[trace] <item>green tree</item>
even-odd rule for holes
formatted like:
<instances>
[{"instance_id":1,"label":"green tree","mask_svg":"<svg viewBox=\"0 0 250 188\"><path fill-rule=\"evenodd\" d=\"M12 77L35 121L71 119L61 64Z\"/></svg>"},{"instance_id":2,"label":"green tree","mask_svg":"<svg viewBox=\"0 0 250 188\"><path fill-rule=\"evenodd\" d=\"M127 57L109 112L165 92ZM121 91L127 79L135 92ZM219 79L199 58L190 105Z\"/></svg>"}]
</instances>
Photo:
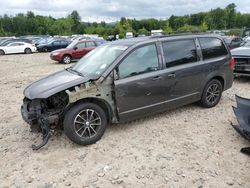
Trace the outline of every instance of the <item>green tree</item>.
<instances>
[{"instance_id":1,"label":"green tree","mask_svg":"<svg viewBox=\"0 0 250 188\"><path fill-rule=\"evenodd\" d=\"M235 24L236 18L236 5L233 3L229 4L226 8L227 14L228 14L227 19L227 28L233 28Z\"/></svg>"}]
</instances>

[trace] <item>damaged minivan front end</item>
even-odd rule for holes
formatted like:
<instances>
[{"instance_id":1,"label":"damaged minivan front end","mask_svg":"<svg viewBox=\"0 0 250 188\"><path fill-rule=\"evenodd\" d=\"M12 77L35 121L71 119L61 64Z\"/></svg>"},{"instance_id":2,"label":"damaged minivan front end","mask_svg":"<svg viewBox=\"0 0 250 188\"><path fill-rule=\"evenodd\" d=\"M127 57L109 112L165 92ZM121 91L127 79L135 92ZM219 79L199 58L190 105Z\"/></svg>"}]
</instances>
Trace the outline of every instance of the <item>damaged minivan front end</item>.
<instances>
[{"instance_id":1,"label":"damaged minivan front end","mask_svg":"<svg viewBox=\"0 0 250 188\"><path fill-rule=\"evenodd\" d=\"M61 92L57 94L50 97L46 99L35 99L31 100L26 97L23 100L23 104L21 108L21 113L24 120L30 125L32 133L33 132L42 132L43 140L43 141L40 145L36 146L37 145L32 145L33 150L37 150L39 149L47 143L50 135L51 131L52 130L60 125L62 121L62 114L68 103L68 97L65 92Z\"/></svg>"},{"instance_id":2,"label":"damaged minivan front end","mask_svg":"<svg viewBox=\"0 0 250 188\"><path fill-rule=\"evenodd\" d=\"M33 150L37 150L44 146L47 143L52 131L58 128L62 128L64 114L66 113L67 109L75 103L80 100L96 100L105 101L106 108L110 115L112 114L113 119L111 119L112 123L117 121L116 116L113 116L115 113L114 103L112 99L112 84L111 78L107 78L102 83L102 78L97 81L83 83L66 89L51 96L47 98L38 98L30 99L26 97L23 100L23 104L21 107L21 111L23 119L31 126L31 132L42 132L43 141L39 146L32 145ZM25 91L26 94L29 91Z\"/></svg>"},{"instance_id":3,"label":"damaged minivan front end","mask_svg":"<svg viewBox=\"0 0 250 188\"><path fill-rule=\"evenodd\" d=\"M80 144L85 145L96 142L103 135L107 122L118 122L114 99L114 92L113 75L112 73L103 78L102 74L108 67L126 48L105 45L105 46L97 48L96 53L88 53L85 57L72 67L66 69L55 73L33 83L24 90L24 95L23 104L21 108L22 117L31 127L31 131L42 132L43 138L43 142L39 145L32 145L33 150L37 150L46 144L52 132L57 128L63 128L67 135L72 141L77 134L85 138L80 139ZM78 114L74 114L75 109L84 107L87 103L91 105L86 107L85 114L81 114L83 110L79 110ZM76 129L78 127L86 127L78 132L75 130L73 134L71 129ZM105 54L106 59L101 55L100 54ZM88 134L86 136L86 129ZM65 131L65 126L67 130Z\"/></svg>"}]
</instances>

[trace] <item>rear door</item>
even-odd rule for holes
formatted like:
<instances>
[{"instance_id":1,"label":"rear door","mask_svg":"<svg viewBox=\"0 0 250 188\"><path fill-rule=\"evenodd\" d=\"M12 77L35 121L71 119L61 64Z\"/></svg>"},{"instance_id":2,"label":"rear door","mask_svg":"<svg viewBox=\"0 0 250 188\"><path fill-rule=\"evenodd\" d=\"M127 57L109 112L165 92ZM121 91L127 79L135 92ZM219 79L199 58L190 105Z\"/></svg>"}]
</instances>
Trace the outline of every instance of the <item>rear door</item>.
<instances>
[{"instance_id":1,"label":"rear door","mask_svg":"<svg viewBox=\"0 0 250 188\"><path fill-rule=\"evenodd\" d=\"M49 50L53 51L54 50L61 49L61 41L54 41L51 46L50 48L52 48Z\"/></svg>"},{"instance_id":2,"label":"rear door","mask_svg":"<svg viewBox=\"0 0 250 188\"><path fill-rule=\"evenodd\" d=\"M68 46L68 42L63 40L61 42L61 48L66 48Z\"/></svg>"},{"instance_id":3,"label":"rear door","mask_svg":"<svg viewBox=\"0 0 250 188\"><path fill-rule=\"evenodd\" d=\"M185 39L168 41L162 41L162 46L164 55L165 75L163 78L166 85L170 82L172 83L170 88L166 91L166 97L169 104L169 108L186 104L190 103L199 99L202 85L201 83L204 82L204 78L203 65L200 56L200 52L196 49L199 48L197 40L194 38Z\"/></svg>"},{"instance_id":4,"label":"rear door","mask_svg":"<svg viewBox=\"0 0 250 188\"><path fill-rule=\"evenodd\" d=\"M164 90L163 86L164 86L159 58L157 49L155 43L151 43L137 48L130 53L120 64L117 68L117 77L118 77L115 81L115 94L116 100L120 121L126 120L127 118L131 119L150 113L154 112L160 108L160 103L165 100Z\"/></svg>"},{"instance_id":5,"label":"rear door","mask_svg":"<svg viewBox=\"0 0 250 188\"><path fill-rule=\"evenodd\" d=\"M221 77L225 78L226 75L232 75L229 64L230 62L230 55L228 50L221 39L214 37L199 37L199 42L201 47L203 64L203 68L202 70L204 74L204 76L206 80L207 81L216 76L221 76ZM203 83L203 88L204 86L207 83Z\"/></svg>"},{"instance_id":6,"label":"rear door","mask_svg":"<svg viewBox=\"0 0 250 188\"><path fill-rule=\"evenodd\" d=\"M92 41L88 41L87 43L86 41L86 53L87 53L94 49L95 47L96 49L96 43Z\"/></svg>"}]
</instances>

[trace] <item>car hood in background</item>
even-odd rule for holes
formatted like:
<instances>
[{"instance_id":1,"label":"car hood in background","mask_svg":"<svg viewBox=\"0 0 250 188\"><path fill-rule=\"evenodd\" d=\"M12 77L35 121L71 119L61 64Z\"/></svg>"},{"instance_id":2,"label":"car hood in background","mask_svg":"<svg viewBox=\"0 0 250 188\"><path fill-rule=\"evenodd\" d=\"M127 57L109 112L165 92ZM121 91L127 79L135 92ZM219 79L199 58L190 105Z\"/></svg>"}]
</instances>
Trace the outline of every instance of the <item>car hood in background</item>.
<instances>
[{"instance_id":1,"label":"car hood in background","mask_svg":"<svg viewBox=\"0 0 250 188\"><path fill-rule=\"evenodd\" d=\"M240 48L236 48L232 50L231 51L232 56L249 56L250 58L250 48L248 47L238 47Z\"/></svg>"},{"instance_id":2,"label":"car hood in background","mask_svg":"<svg viewBox=\"0 0 250 188\"><path fill-rule=\"evenodd\" d=\"M28 86L24 91L24 95L28 98L30 99L43 98L47 98L59 92L69 88L86 82L90 80L88 77L83 77L65 70L63 70L55 73L37 81Z\"/></svg>"},{"instance_id":3,"label":"car hood in background","mask_svg":"<svg viewBox=\"0 0 250 188\"><path fill-rule=\"evenodd\" d=\"M73 49L62 48L62 49L55 50L51 52L51 54L59 52L59 53L64 52L70 53Z\"/></svg>"}]
</instances>

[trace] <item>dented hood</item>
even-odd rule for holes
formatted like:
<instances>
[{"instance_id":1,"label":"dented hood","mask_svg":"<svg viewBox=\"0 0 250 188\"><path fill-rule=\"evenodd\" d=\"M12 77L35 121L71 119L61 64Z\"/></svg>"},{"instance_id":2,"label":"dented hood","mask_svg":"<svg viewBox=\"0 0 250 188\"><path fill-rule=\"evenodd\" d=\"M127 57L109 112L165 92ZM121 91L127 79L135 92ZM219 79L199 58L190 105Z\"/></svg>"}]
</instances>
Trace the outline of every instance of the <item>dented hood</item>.
<instances>
[{"instance_id":1,"label":"dented hood","mask_svg":"<svg viewBox=\"0 0 250 188\"><path fill-rule=\"evenodd\" d=\"M88 82L91 78L84 76L84 77L68 71L67 70L63 70L55 73L37 81L28 86L24 91L24 95L28 98L30 99L43 98L47 98L52 95L69 88L82 83Z\"/></svg>"}]
</instances>

